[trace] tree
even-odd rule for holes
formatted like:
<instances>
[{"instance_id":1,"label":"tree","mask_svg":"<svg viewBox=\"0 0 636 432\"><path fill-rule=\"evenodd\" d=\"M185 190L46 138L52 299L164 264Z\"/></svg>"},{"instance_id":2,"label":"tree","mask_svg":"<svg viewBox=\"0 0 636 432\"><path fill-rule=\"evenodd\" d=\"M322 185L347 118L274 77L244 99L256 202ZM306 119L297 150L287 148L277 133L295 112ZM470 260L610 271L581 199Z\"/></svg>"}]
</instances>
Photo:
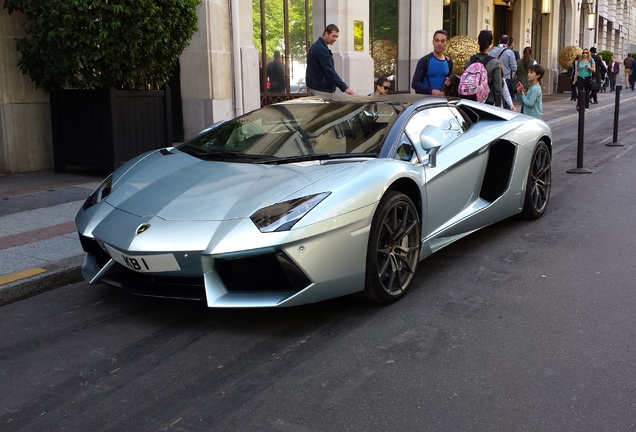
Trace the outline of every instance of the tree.
<instances>
[{"instance_id":1,"label":"tree","mask_svg":"<svg viewBox=\"0 0 636 432\"><path fill-rule=\"evenodd\" d=\"M83 89L112 87L127 89L154 87L165 84L179 57L197 29L196 7L200 4L201 0L72 0L5 0L4 6L9 13L20 12L26 16L25 30L26 36L17 40L17 49L20 54L18 65L23 73L28 74L37 86L49 91L71 88Z\"/></svg>"},{"instance_id":2,"label":"tree","mask_svg":"<svg viewBox=\"0 0 636 432\"><path fill-rule=\"evenodd\" d=\"M261 36L261 21L260 0L252 0L253 16L253 34L255 46L257 50L262 52L262 46L265 42L266 50L266 57L272 58L274 50L281 50L284 46L284 17L283 4L282 0L265 2L264 12L265 26L265 34Z\"/></svg>"},{"instance_id":3,"label":"tree","mask_svg":"<svg viewBox=\"0 0 636 432\"><path fill-rule=\"evenodd\" d=\"M371 43L371 51L374 61L374 77L382 77L394 75L398 56L397 44L398 26L397 18L398 16L398 3L394 0L372 0L372 9L373 13Z\"/></svg>"},{"instance_id":4,"label":"tree","mask_svg":"<svg viewBox=\"0 0 636 432\"><path fill-rule=\"evenodd\" d=\"M284 52L285 44L285 29L283 0L268 0L264 4L265 34L261 35L261 17L260 0L252 0L253 32L253 38L256 49L262 53L263 42L266 47L265 51L267 59L273 57L274 49ZM305 3L307 3L308 11L312 11L312 0L288 0L288 4L289 46L290 54L293 59L301 63L305 62L307 48ZM308 32L311 36L311 26Z\"/></svg>"},{"instance_id":5,"label":"tree","mask_svg":"<svg viewBox=\"0 0 636 432\"><path fill-rule=\"evenodd\" d=\"M615 54L611 51L607 50L603 50L598 53L601 58L609 65L612 59L612 56Z\"/></svg>"},{"instance_id":6,"label":"tree","mask_svg":"<svg viewBox=\"0 0 636 432\"><path fill-rule=\"evenodd\" d=\"M398 25L398 3L394 0L373 0L372 8L373 12L373 30L372 41L381 40L387 40L392 42L397 45Z\"/></svg>"},{"instance_id":7,"label":"tree","mask_svg":"<svg viewBox=\"0 0 636 432\"><path fill-rule=\"evenodd\" d=\"M290 52L293 59L301 63L305 63L308 47L307 34L309 34L309 39L312 35L312 19L306 20L305 5L307 1L307 9L312 12L312 0L290 0L289 18ZM307 32L307 24L309 28ZM309 43L313 42L310 40Z\"/></svg>"}]
</instances>

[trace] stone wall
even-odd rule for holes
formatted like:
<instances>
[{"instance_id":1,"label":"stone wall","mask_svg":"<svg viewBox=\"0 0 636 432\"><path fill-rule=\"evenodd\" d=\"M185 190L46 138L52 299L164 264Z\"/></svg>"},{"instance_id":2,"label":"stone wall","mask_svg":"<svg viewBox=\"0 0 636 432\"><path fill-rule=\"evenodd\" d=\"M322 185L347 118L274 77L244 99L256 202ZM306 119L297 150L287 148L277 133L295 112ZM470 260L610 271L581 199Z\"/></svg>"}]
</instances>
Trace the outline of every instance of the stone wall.
<instances>
[{"instance_id":1,"label":"stone wall","mask_svg":"<svg viewBox=\"0 0 636 432\"><path fill-rule=\"evenodd\" d=\"M18 59L15 43L15 39L23 36L24 17L19 13L8 14L6 9L0 9L0 174L35 171L49 168L53 165L49 102L48 94L41 90L36 90L35 86L28 76L22 74L17 65Z\"/></svg>"}]
</instances>

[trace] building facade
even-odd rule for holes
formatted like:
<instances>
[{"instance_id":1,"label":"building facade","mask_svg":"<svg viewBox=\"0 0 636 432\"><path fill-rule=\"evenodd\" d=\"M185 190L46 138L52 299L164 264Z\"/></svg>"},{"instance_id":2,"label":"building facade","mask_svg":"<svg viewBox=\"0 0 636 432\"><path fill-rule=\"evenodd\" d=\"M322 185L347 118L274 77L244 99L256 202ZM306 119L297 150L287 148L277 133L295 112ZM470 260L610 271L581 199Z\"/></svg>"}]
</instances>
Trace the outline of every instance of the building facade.
<instances>
[{"instance_id":1,"label":"building facade","mask_svg":"<svg viewBox=\"0 0 636 432\"><path fill-rule=\"evenodd\" d=\"M183 134L186 140L214 122L234 117L269 103L304 95L305 52L321 34L326 24L335 23L340 29L340 37L332 47L336 69L345 82L359 95L373 92L373 81L380 76L390 77L393 92L410 92L411 78L418 59L432 50L432 37L435 30L444 28L451 36L464 35L476 38L481 29L492 30L496 41L503 33L513 36L517 51L531 45L535 59L545 67L544 93L557 92L557 75L562 72L558 62L559 53L565 46L597 47L599 51L610 50L620 60L636 49L636 2L614 0L349 0L345 2L337 0L204 0L198 9L199 29L180 58L180 95L183 120ZM49 95L39 89L18 69L15 39L23 36L24 19L18 12L10 15L3 8L0 12L0 174L26 172L52 168L53 164ZM279 51L284 65L285 90L270 91L266 70L274 51Z\"/></svg>"}]
</instances>

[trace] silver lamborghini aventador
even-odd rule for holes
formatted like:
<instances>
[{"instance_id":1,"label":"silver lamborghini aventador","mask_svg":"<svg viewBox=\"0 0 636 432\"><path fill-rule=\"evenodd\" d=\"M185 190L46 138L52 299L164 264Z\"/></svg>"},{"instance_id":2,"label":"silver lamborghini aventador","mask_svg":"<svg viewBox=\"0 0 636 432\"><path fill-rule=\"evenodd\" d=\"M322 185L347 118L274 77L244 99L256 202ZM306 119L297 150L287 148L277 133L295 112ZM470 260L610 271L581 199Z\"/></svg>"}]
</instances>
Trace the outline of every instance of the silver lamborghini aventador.
<instances>
[{"instance_id":1,"label":"silver lamborghini aventador","mask_svg":"<svg viewBox=\"0 0 636 432\"><path fill-rule=\"evenodd\" d=\"M546 211L551 189L551 131L544 122L531 117L471 101L412 95L394 95L379 97L302 98L261 108L232 120L220 122L184 144L143 154L121 166L90 195L75 219L86 255L82 270L86 281L123 287L138 295L204 300L209 307L265 307L292 306L355 293L368 300L381 303L395 302L407 293L420 260L447 245L479 229L516 214L535 220Z\"/></svg>"}]
</instances>

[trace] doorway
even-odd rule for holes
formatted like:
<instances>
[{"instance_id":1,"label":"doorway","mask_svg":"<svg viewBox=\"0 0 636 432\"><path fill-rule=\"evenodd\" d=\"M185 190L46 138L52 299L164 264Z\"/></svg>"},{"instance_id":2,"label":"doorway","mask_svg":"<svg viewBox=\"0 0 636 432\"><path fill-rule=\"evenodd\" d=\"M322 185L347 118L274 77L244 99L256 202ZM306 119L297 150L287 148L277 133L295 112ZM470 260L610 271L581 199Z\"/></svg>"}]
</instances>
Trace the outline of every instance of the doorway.
<instances>
[{"instance_id":1,"label":"doorway","mask_svg":"<svg viewBox=\"0 0 636 432\"><path fill-rule=\"evenodd\" d=\"M498 44L499 38L503 35L510 35L512 31L512 6L506 5L501 5L495 4L494 7L495 8L494 13L493 36L494 39L493 42L494 45Z\"/></svg>"},{"instance_id":2,"label":"doorway","mask_svg":"<svg viewBox=\"0 0 636 432\"><path fill-rule=\"evenodd\" d=\"M254 44L259 53L259 59L261 106L308 95L305 81L306 55L311 44L313 0L253 0L252 4Z\"/></svg>"}]
</instances>

